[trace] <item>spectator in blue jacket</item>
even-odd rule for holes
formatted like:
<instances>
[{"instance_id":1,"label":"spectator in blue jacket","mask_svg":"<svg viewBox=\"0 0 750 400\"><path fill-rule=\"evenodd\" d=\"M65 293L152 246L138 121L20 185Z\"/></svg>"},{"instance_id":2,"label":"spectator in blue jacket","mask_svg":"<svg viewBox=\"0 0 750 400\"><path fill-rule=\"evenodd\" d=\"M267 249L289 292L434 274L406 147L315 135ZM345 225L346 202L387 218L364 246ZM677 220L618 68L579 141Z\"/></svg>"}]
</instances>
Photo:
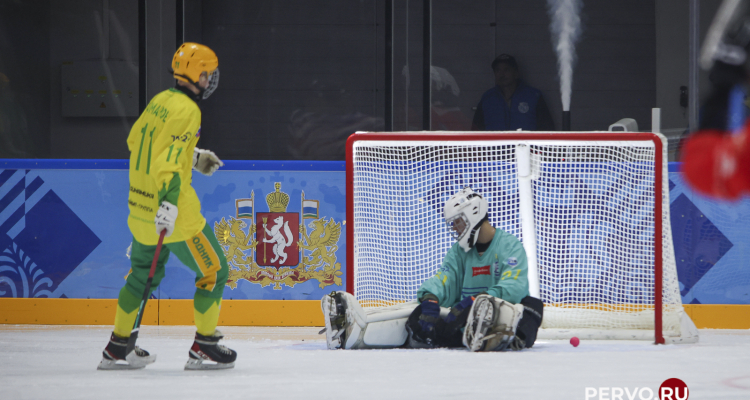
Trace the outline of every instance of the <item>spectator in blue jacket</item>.
<instances>
[{"instance_id":1,"label":"spectator in blue jacket","mask_svg":"<svg viewBox=\"0 0 750 400\"><path fill-rule=\"evenodd\" d=\"M517 63L514 57L507 54L501 54L491 63L495 79L495 86L484 93L477 107L472 123L472 130L507 131L521 129L527 131L551 131L555 129L549 110L540 91L527 85L521 80Z\"/></svg>"}]
</instances>

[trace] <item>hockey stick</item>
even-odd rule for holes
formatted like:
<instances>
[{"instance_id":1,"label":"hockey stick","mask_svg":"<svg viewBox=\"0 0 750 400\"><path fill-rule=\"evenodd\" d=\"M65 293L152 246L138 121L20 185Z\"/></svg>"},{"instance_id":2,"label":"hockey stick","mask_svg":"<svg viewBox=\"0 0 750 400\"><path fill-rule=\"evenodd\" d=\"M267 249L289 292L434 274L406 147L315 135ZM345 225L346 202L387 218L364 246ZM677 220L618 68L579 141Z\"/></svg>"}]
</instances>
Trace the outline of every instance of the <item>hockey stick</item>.
<instances>
[{"instance_id":1,"label":"hockey stick","mask_svg":"<svg viewBox=\"0 0 750 400\"><path fill-rule=\"evenodd\" d=\"M125 353L127 358L135 348L135 343L137 339L141 323L141 321L150 292L150 290L160 252L166 232L166 229L161 231L148 277L145 289L141 303L140 302L138 313L130 337L129 337Z\"/></svg>"}]
</instances>

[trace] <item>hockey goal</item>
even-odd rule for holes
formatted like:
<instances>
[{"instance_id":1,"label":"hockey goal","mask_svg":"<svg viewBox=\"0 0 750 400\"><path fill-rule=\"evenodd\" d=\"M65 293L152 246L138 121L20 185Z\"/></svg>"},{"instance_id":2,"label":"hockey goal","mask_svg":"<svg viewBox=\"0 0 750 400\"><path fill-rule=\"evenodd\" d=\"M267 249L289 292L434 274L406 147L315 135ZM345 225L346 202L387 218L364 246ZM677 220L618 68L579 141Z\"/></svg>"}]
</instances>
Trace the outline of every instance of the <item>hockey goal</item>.
<instances>
[{"instance_id":1,"label":"hockey goal","mask_svg":"<svg viewBox=\"0 0 750 400\"><path fill-rule=\"evenodd\" d=\"M490 204L490 223L520 238L528 255L530 292L546 304L540 338L645 339L658 343L697 342L697 330L683 310L676 272L669 217L669 197L665 137L651 133L601 132L570 133L488 132L407 132L399 133L355 133L347 142L347 289L366 307L382 307L415 300L420 283L435 274L453 241L442 218L442 206L449 196L467 185L484 196Z\"/></svg>"}]
</instances>

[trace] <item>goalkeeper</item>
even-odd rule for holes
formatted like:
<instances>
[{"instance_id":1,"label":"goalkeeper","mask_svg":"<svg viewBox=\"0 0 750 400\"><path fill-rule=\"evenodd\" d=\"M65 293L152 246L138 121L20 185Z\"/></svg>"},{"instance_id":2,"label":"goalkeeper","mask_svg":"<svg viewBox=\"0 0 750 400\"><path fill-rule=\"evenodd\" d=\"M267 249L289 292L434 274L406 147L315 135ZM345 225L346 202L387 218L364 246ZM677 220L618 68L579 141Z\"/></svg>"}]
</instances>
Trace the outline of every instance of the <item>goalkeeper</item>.
<instances>
[{"instance_id":1,"label":"goalkeeper","mask_svg":"<svg viewBox=\"0 0 750 400\"><path fill-rule=\"evenodd\" d=\"M542 317L542 301L529 296L526 253L519 240L514 236L492 226L488 218L488 201L468 187L453 195L444 205L444 218L457 241L447 253L437 274L424 282L417 292L418 301L365 313L351 294L336 291L322 299L329 348L382 348L403 346L412 348L457 347L465 346L472 351L498 351L510 348L517 350L533 345Z\"/></svg>"},{"instance_id":2,"label":"goalkeeper","mask_svg":"<svg viewBox=\"0 0 750 400\"><path fill-rule=\"evenodd\" d=\"M223 164L213 152L195 148L200 136L201 113L198 102L209 97L217 87L219 79L218 60L214 52L206 46L194 43L184 43L173 56L172 66L177 85L156 95L132 127L127 142L131 154L129 176L130 184L128 225L133 235L131 259L131 271L119 295L113 331L98 369L126 369L141 368L155 361L156 356L138 347L133 350L134 356L126 357L125 351L144 291L160 233L166 229L165 238L158 259L151 289L155 291L165 274L165 264L171 252L195 273L194 316L197 330L185 369L217 369L233 367L237 352L217 344L223 335L216 329L223 292L228 275L228 265L218 241L200 211L200 203L195 191L191 186L193 168L206 175L211 175Z\"/></svg>"}]
</instances>

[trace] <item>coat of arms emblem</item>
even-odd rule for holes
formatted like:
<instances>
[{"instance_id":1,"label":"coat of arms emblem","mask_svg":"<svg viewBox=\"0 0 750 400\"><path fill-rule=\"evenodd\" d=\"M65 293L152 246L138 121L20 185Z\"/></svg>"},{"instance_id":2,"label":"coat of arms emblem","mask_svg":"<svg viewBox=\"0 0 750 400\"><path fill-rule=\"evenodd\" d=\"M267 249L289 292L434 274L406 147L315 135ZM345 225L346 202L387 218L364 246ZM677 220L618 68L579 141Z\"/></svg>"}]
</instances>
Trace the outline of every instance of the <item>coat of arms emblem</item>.
<instances>
[{"instance_id":1,"label":"coat of arms emblem","mask_svg":"<svg viewBox=\"0 0 750 400\"><path fill-rule=\"evenodd\" d=\"M341 235L341 223L319 217L319 201L306 199L302 193L300 212L288 212L290 198L288 194L281 191L281 182L274 183L275 190L265 197L269 212L255 212L255 196L253 191L250 199L236 199L236 217L223 218L214 224L214 231L223 249L230 267L227 285L233 289L237 286L238 281L243 279L253 283L257 283L264 287L273 284L274 289L281 289L282 284L291 287L299 283L314 279L319 281L321 288L331 285L342 285L341 265L337 260L338 241ZM305 224L300 221L311 220L309 226L313 230L308 234Z\"/></svg>"},{"instance_id":2,"label":"coat of arms emblem","mask_svg":"<svg viewBox=\"0 0 750 400\"><path fill-rule=\"evenodd\" d=\"M275 186L275 191L265 196L270 212L266 213L257 213L257 221L262 221L261 228L256 230L256 240L261 247L256 250L255 260L258 265L278 267L283 266L296 266L299 262L298 240L299 236L299 214L286 212L290 200L289 195L280 191L281 184L277 182Z\"/></svg>"}]
</instances>

